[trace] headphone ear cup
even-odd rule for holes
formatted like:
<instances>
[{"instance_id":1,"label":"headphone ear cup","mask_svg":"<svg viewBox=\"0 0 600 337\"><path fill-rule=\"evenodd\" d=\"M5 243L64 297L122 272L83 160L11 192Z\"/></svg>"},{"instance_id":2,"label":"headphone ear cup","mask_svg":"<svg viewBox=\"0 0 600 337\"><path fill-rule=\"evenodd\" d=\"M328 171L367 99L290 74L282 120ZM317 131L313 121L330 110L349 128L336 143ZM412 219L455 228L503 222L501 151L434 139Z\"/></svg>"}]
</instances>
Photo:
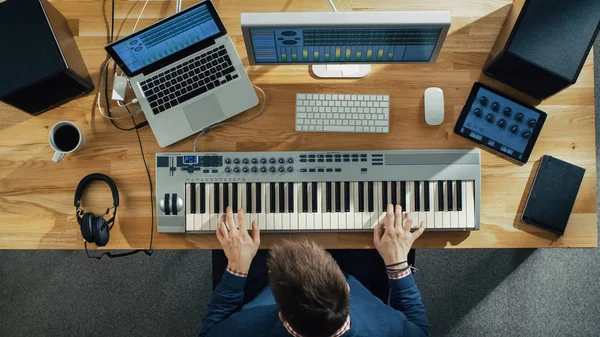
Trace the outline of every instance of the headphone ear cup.
<instances>
[{"instance_id":1,"label":"headphone ear cup","mask_svg":"<svg viewBox=\"0 0 600 337\"><path fill-rule=\"evenodd\" d=\"M92 223L95 216L93 213L85 213L82 218L82 223L81 221L80 227L81 233L84 239L89 243L93 242L96 240L94 238L93 225Z\"/></svg>"},{"instance_id":2,"label":"headphone ear cup","mask_svg":"<svg viewBox=\"0 0 600 337\"><path fill-rule=\"evenodd\" d=\"M104 246L108 243L109 239L109 230L108 225L105 219L101 217L96 217L95 220L95 224L94 228L95 232L95 242L97 246Z\"/></svg>"}]
</instances>

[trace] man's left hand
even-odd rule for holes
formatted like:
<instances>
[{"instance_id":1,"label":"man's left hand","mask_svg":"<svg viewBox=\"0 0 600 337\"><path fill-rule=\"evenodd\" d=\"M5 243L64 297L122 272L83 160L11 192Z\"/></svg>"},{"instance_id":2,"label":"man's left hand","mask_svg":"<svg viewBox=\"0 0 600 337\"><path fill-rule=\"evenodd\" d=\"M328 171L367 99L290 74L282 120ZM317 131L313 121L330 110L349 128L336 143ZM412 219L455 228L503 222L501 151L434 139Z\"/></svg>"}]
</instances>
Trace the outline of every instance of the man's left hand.
<instances>
[{"instance_id":1,"label":"man's left hand","mask_svg":"<svg viewBox=\"0 0 600 337\"><path fill-rule=\"evenodd\" d=\"M217 232L217 237L221 245L228 260L228 267L237 271L247 273L253 259L256 254L260 244L260 230L256 221L252 221L252 238L248 233L245 222L245 213L244 209L239 209L237 222L239 225L239 229L235 222L231 206L226 208L226 213L221 217Z\"/></svg>"}]
</instances>

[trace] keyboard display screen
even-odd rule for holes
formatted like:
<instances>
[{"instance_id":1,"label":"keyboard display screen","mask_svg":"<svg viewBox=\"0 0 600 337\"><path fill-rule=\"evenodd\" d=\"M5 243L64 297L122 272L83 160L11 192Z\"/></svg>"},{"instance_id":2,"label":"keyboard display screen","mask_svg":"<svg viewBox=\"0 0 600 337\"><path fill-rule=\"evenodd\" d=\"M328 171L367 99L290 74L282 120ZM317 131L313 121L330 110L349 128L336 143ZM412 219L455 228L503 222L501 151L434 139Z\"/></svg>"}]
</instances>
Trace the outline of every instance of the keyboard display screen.
<instances>
[{"instance_id":1,"label":"keyboard display screen","mask_svg":"<svg viewBox=\"0 0 600 337\"><path fill-rule=\"evenodd\" d=\"M293 29L254 29L250 30L252 46L257 63L324 63L341 62L364 63L429 62L442 30L441 28L315 28Z\"/></svg>"},{"instance_id":2,"label":"keyboard display screen","mask_svg":"<svg viewBox=\"0 0 600 337\"><path fill-rule=\"evenodd\" d=\"M119 43L113 46L114 50L131 72L137 71L162 59L219 33L219 29L213 17L206 6L199 6L199 7L165 21L146 31L141 34L124 39Z\"/></svg>"}]
</instances>

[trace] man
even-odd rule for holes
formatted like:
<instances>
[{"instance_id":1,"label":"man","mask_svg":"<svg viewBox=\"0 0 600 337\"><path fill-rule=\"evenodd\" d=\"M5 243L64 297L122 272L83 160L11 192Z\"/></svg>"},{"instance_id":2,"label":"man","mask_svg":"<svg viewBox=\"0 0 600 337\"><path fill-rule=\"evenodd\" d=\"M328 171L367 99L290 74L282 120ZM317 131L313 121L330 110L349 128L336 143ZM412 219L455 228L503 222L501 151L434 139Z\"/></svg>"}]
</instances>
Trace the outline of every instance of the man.
<instances>
[{"instance_id":1,"label":"man","mask_svg":"<svg viewBox=\"0 0 600 337\"><path fill-rule=\"evenodd\" d=\"M253 299L244 305L244 287L252 261L257 252L260 242L260 232L257 222L252 222L252 237L248 234L242 208L238 213L238 230L230 206L222 218L216 234L228 261L227 267L209 305L208 312L202 322L203 327L200 336L234 336L251 337L258 336L331 337L371 336L375 337L398 336L430 336L426 312L407 260L408 254L413 243L424 231L425 227L422 222L416 231L411 233L412 220L406 215L402 216L402 207L389 204L384 220L374 228L374 244L384 262L389 281L389 307L376 297L351 275L346 278L330 254L315 244L305 240L284 242L272 248L268 262L269 284Z\"/></svg>"}]
</instances>

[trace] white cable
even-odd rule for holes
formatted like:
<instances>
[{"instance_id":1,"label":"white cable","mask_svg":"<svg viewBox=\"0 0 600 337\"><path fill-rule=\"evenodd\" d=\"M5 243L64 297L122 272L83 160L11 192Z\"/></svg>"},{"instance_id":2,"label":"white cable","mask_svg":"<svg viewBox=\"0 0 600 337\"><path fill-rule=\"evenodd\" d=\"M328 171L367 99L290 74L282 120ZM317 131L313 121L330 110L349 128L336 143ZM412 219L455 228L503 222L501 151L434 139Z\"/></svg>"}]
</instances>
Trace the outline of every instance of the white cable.
<instances>
[{"instance_id":1,"label":"white cable","mask_svg":"<svg viewBox=\"0 0 600 337\"><path fill-rule=\"evenodd\" d=\"M135 32L139 22L143 14L145 9L149 2L149 0L146 0L146 1L138 17L133 29L132 34Z\"/></svg>"},{"instance_id":2,"label":"white cable","mask_svg":"<svg viewBox=\"0 0 600 337\"><path fill-rule=\"evenodd\" d=\"M248 119L243 121L229 122L224 122L215 124L211 126L205 128L201 131L197 135L194 140L193 147L193 152L196 152L197 145L197 141L199 137L205 134L209 131L215 128L226 125L230 125L243 124L247 123L255 119L260 116L263 112L266 106L267 100L267 96L263 89L253 84L254 89L255 88L263 94L263 103L259 112L254 116Z\"/></svg>"},{"instance_id":3,"label":"white cable","mask_svg":"<svg viewBox=\"0 0 600 337\"><path fill-rule=\"evenodd\" d=\"M111 59L107 60L104 67L102 68L98 85L97 106L98 109L103 117L107 119L118 120L126 118L131 118L129 117L134 116L139 113L139 111L131 114L129 112L126 116L120 117L113 117L106 115L102 109L101 104L101 100L102 92L103 84L102 86L104 75L105 73L109 64L110 64L110 60ZM125 106L130 104L125 104L127 105L122 105ZM109 79L104 79L106 81Z\"/></svg>"},{"instance_id":4,"label":"white cable","mask_svg":"<svg viewBox=\"0 0 600 337\"><path fill-rule=\"evenodd\" d=\"M334 12L337 12L337 8L336 7L332 1L333 0L328 0L328 1L332 8Z\"/></svg>"}]
</instances>

